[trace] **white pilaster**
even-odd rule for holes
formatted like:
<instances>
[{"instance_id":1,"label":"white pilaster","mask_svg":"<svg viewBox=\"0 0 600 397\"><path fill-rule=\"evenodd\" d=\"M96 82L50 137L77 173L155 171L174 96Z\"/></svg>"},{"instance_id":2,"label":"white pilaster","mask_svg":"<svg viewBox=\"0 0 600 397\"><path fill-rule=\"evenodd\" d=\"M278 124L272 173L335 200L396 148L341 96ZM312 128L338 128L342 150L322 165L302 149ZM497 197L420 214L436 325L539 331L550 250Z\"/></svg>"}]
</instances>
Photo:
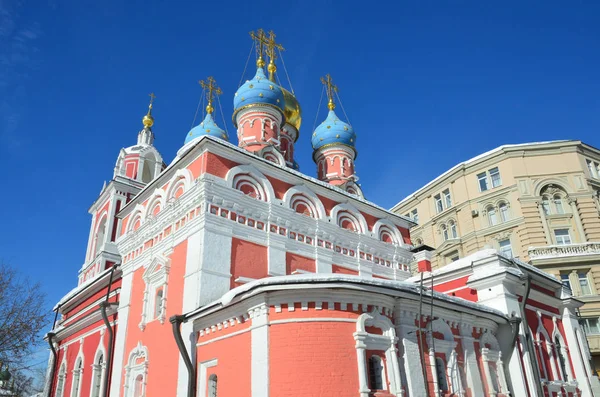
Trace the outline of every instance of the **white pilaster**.
<instances>
[{"instance_id":1,"label":"white pilaster","mask_svg":"<svg viewBox=\"0 0 600 397\"><path fill-rule=\"evenodd\" d=\"M124 361L127 356L125 351L125 347L127 331L128 326L137 326L137 322L128 323L130 308L131 295L133 280L133 272L123 273L119 298L118 320L119 324L114 340L114 348L110 386L109 385L110 396L120 396L121 384L123 377L123 371Z\"/></svg>"},{"instance_id":2,"label":"white pilaster","mask_svg":"<svg viewBox=\"0 0 600 397\"><path fill-rule=\"evenodd\" d=\"M268 306L262 306L259 308L255 309L252 318L251 345L251 397L269 397L269 379L270 375L269 370L269 338L268 315Z\"/></svg>"},{"instance_id":3,"label":"white pilaster","mask_svg":"<svg viewBox=\"0 0 600 397\"><path fill-rule=\"evenodd\" d=\"M484 391L474 346L474 339L472 336L472 325L468 324L461 324L460 330L461 334L461 341L464 354L464 361L465 373L468 387L471 389L471 395L475 396L484 395Z\"/></svg>"}]
</instances>

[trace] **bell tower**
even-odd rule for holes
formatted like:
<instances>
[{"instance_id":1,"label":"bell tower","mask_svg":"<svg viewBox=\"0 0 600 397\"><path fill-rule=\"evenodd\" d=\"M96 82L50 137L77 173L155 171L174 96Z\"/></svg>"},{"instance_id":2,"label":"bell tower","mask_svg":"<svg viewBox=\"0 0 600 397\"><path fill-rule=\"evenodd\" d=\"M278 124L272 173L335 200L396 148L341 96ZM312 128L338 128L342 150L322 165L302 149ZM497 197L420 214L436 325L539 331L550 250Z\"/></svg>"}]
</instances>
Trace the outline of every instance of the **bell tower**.
<instances>
[{"instance_id":1,"label":"bell tower","mask_svg":"<svg viewBox=\"0 0 600 397\"><path fill-rule=\"evenodd\" d=\"M116 164L112 180L104 184L98 198L89 208L89 212L92 216L85 261L79 273L79 284L84 283L121 260L115 243L119 223L116 215L144 186L155 178L166 166L163 162L162 157L153 145L154 135L152 128L154 121L152 114L153 102L155 98L154 94L150 94L150 103L147 114L142 118L143 128L138 132L137 145L121 149Z\"/></svg>"}]
</instances>

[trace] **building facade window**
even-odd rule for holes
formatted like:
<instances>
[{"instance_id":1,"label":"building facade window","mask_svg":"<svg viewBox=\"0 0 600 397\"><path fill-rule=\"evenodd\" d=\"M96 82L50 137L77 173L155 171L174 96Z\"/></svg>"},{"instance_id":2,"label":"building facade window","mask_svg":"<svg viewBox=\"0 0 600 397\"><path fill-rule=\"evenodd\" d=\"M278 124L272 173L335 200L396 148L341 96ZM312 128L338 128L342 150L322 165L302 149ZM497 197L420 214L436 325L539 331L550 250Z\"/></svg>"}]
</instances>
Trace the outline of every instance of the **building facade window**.
<instances>
[{"instance_id":1,"label":"building facade window","mask_svg":"<svg viewBox=\"0 0 600 397\"><path fill-rule=\"evenodd\" d=\"M445 241L449 239L449 235L447 226L444 223L442 226L441 224L441 229L444 242Z\"/></svg>"},{"instance_id":2,"label":"building facade window","mask_svg":"<svg viewBox=\"0 0 600 397\"><path fill-rule=\"evenodd\" d=\"M486 209L488 216L489 225L492 226L496 225L498 222L496 211L496 209L492 206L490 206Z\"/></svg>"},{"instance_id":3,"label":"building facade window","mask_svg":"<svg viewBox=\"0 0 600 397\"><path fill-rule=\"evenodd\" d=\"M442 192L444 199L445 208L448 208L452 206L452 202L451 195L449 189L447 189Z\"/></svg>"},{"instance_id":4,"label":"building facade window","mask_svg":"<svg viewBox=\"0 0 600 397\"><path fill-rule=\"evenodd\" d=\"M572 243L570 235L568 229L555 229L554 232L556 243L558 245L568 245Z\"/></svg>"},{"instance_id":5,"label":"building facade window","mask_svg":"<svg viewBox=\"0 0 600 397\"><path fill-rule=\"evenodd\" d=\"M507 258L513 258L513 253L511 245L510 239L505 239L500 241L499 242L499 253L503 256Z\"/></svg>"},{"instance_id":6,"label":"building facade window","mask_svg":"<svg viewBox=\"0 0 600 397\"><path fill-rule=\"evenodd\" d=\"M591 295L592 293L590 285L589 280L586 273L578 273L578 280L581 292L581 295Z\"/></svg>"},{"instance_id":7,"label":"building facade window","mask_svg":"<svg viewBox=\"0 0 600 397\"><path fill-rule=\"evenodd\" d=\"M572 290L570 280L569 273L565 273L561 274L561 281L563 285L563 286L567 287L571 292Z\"/></svg>"},{"instance_id":8,"label":"building facade window","mask_svg":"<svg viewBox=\"0 0 600 397\"><path fill-rule=\"evenodd\" d=\"M411 212L411 216L412 220L416 223L418 223L419 220L418 213L417 209L413 209Z\"/></svg>"},{"instance_id":9,"label":"building facade window","mask_svg":"<svg viewBox=\"0 0 600 397\"><path fill-rule=\"evenodd\" d=\"M449 223L450 233L453 239L454 237L454 239L458 238L457 226L455 222L452 220L450 220Z\"/></svg>"},{"instance_id":10,"label":"building facade window","mask_svg":"<svg viewBox=\"0 0 600 397\"><path fill-rule=\"evenodd\" d=\"M501 217L502 222L505 222L509 220L508 205L505 203L503 202L499 204L500 219Z\"/></svg>"},{"instance_id":11,"label":"building facade window","mask_svg":"<svg viewBox=\"0 0 600 397\"><path fill-rule=\"evenodd\" d=\"M142 309L141 320L139 326L141 330L145 330L146 324L154 320L158 320L162 325L166 320L166 310L168 287L168 276L170 268L170 260L162 255L157 255L150 263L142 275L145 285Z\"/></svg>"},{"instance_id":12,"label":"building facade window","mask_svg":"<svg viewBox=\"0 0 600 397\"><path fill-rule=\"evenodd\" d=\"M479 187L480 192L486 191L492 188L498 187L502 185L502 181L498 167L494 167L486 172L479 173L477 176Z\"/></svg>"},{"instance_id":13,"label":"building facade window","mask_svg":"<svg viewBox=\"0 0 600 397\"><path fill-rule=\"evenodd\" d=\"M549 200L547 196L543 196L542 199L542 203L541 201L543 211L545 215L550 215L551 213L550 208L550 204Z\"/></svg>"},{"instance_id":14,"label":"building facade window","mask_svg":"<svg viewBox=\"0 0 600 397\"><path fill-rule=\"evenodd\" d=\"M434 197L435 202L436 212L439 213L443 212L444 208L441 196L442 195L438 194Z\"/></svg>"},{"instance_id":15,"label":"building facade window","mask_svg":"<svg viewBox=\"0 0 600 397\"><path fill-rule=\"evenodd\" d=\"M78 358L75 365L75 370L74 368L73 373L72 388L71 397L79 397L80 393L81 383L82 378L83 362L82 358Z\"/></svg>"},{"instance_id":16,"label":"building facade window","mask_svg":"<svg viewBox=\"0 0 600 397\"><path fill-rule=\"evenodd\" d=\"M564 214L564 210L561 196L559 195L555 195L554 198L554 204L556 209L556 213L559 214Z\"/></svg>"},{"instance_id":17,"label":"building facade window","mask_svg":"<svg viewBox=\"0 0 600 397\"><path fill-rule=\"evenodd\" d=\"M568 382L569 378L566 365L566 361L563 348L561 344L559 336L555 337L555 347L558 358L560 371L561 371L561 379L564 381Z\"/></svg>"},{"instance_id":18,"label":"building facade window","mask_svg":"<svg viewBox=\"0 0 600 397\"><path fill-rule=\"evenodd\" d=\"M64 389L67 373L66 367L66 363L63 362L61 366L58 374L58 378L56 392L55 396L58 397L63 397L64 393Z\"/></svg>"},{"instance_id":19,"label":"building facade window","mask_svg":"<svg viewBox=\"0 0 600 397\"><path fill-rule=\"evenodd\" d=\"M587 335L596 335L600 334L600 323L599 318L595 317L593 318L581 318L580 323L583 327Z\"/></svg>"},{"instance_id":20,"label":"building facade window","mask_svg":"<svg viewBox=\"0 0 600 397\"><path fill-rule=\"evenodd\" d=\"M97 359L95 364L93 365L92 384L91 397L100 397L102 385L104 364L104 356L101 352Z\"/></svg>"},{"instance_id":21,"label":"building facade window","mask_svg":"<svg viewBox=\"0 0 600 397\"><path fill-rule=\"evenodd\" d=\"M217 383L218 379L216 374L212 374L209 376L208 383L208 396L211 397L217 397Z\"/></svg>"},{"instance_id":22,"label":"building facade window","mask_svg":"<svg viewBox=\"0 0 600 397\"><path fill-rule=\"evenodd\" d=\"M368 365L369 375L369 387L371 391L380 390L384 389L383 381L384 377L384 367L381 358L377 356L370 356Z\"/></svg>"},{"instance_id":23,"label":"building facade window","mask_svg":"<svg viewBox=\"0 0 600 397\"><path fill-rule=\"evenodd\" d=\"M440 390L444 392L448 392L449 390L448 383L446 375L445 364L443 360L439 357L436 357L435 361L436 365L436 372L438 380L438 386Z\"/></svg>"}]
</instances>

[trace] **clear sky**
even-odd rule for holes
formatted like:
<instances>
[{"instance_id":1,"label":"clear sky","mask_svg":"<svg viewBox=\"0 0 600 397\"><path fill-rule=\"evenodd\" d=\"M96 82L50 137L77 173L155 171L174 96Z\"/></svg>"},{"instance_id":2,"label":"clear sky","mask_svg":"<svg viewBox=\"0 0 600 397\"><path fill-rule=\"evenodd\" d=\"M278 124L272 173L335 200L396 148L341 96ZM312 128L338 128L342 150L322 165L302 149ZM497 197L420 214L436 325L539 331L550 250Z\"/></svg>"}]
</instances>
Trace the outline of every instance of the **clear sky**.
<instances>
[{"instance_id":1,"label":"clear sky","mask_svg":"<svg viewBox=\"0 0 600 397\"><path fill-rule=\"evenodd\" d=\"M0 199L0 259L22 269L43 284L51 305L76 285L77 271L83 264L91 216L86 212L112 174L119 149L134 144L151 92L155 92L156 146L170 163L191 126L201 92L197 80L213 75L223 90L222 103L229 135L236 140L231 120L233 99L251 46L248 31L259 28L274 29L285 48L284 57L295 92L303 108L304 119L297 148L297 159L303 172L315 176L309 140L322 90L319 78L329 72L338 85L344 107L357 133L357 171L367 198L387 208L455 164L501 144L558 139L579 139L600 148L600 3L595 1L392 1L388 2L366 1L182 1L0 0L0 156L3 187ZM318 117L319 123L327 116L324 101ZM252 61L245 79L252 75Z\"/></svg>"}]
</instances>

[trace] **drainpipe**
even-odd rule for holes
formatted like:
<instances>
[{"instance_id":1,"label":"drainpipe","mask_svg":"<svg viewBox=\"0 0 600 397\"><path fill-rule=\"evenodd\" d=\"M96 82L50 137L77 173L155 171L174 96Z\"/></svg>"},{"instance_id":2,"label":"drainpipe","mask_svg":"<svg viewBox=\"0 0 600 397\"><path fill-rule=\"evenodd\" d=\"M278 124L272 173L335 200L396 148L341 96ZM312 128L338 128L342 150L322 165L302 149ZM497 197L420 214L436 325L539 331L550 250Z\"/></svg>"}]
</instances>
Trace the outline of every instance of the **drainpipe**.
<instances>
[{"instance_id":1,"label":"drainpipe","mask_svg":"<svg viewBox=\"0 0 600 397\"><path fill-rule=\"evenodd\" d=\"M56 334L52 331L47 333L48 343L53 356L53 361L49 376L49 383L48 388L47 397L51 397L52 391L52 387L54 382L54 378L56 367L58 360L58 354L54 346L53 339L55 338ZM60 304L56 309L55 316L52 329L53 330L55 329L59 308L60 310Z\"/></svg>"},{"instance_id":2,"label":"drainpipe","mask_svg":"<svg viewBox=\"0 0 600 397\"><path fill-rule=\"evenodd\" d=\"M181 333L180 324L185 321L185 316L181 315L173 315L169 320L172 325L172 329L175 340L185 364L188 372L188 386L187 397L194 397L196 390L196 385L195 370L187 351Z\"/></svg>"},{"instance_id":3,"label":"drainpipe","mask_svg":"<svg viewBox=\"0 0 600 397\"><path fill-rule=\"evenodd\" d=\"M104 301L100 303L100 309L103 321L107 329L108 335L107 360L106 358L106 373L104 379L103 393L103 397L106 397L108 394L108 389L110 381L110 375L109 371L111 370L113 350L113 344L114 332L109 320L106 310L112 304L108 302L112 284L113 280L114 272L119 265L115 264L112 268L110 274L106 297Z\"/></svg>"}]
</instances>

